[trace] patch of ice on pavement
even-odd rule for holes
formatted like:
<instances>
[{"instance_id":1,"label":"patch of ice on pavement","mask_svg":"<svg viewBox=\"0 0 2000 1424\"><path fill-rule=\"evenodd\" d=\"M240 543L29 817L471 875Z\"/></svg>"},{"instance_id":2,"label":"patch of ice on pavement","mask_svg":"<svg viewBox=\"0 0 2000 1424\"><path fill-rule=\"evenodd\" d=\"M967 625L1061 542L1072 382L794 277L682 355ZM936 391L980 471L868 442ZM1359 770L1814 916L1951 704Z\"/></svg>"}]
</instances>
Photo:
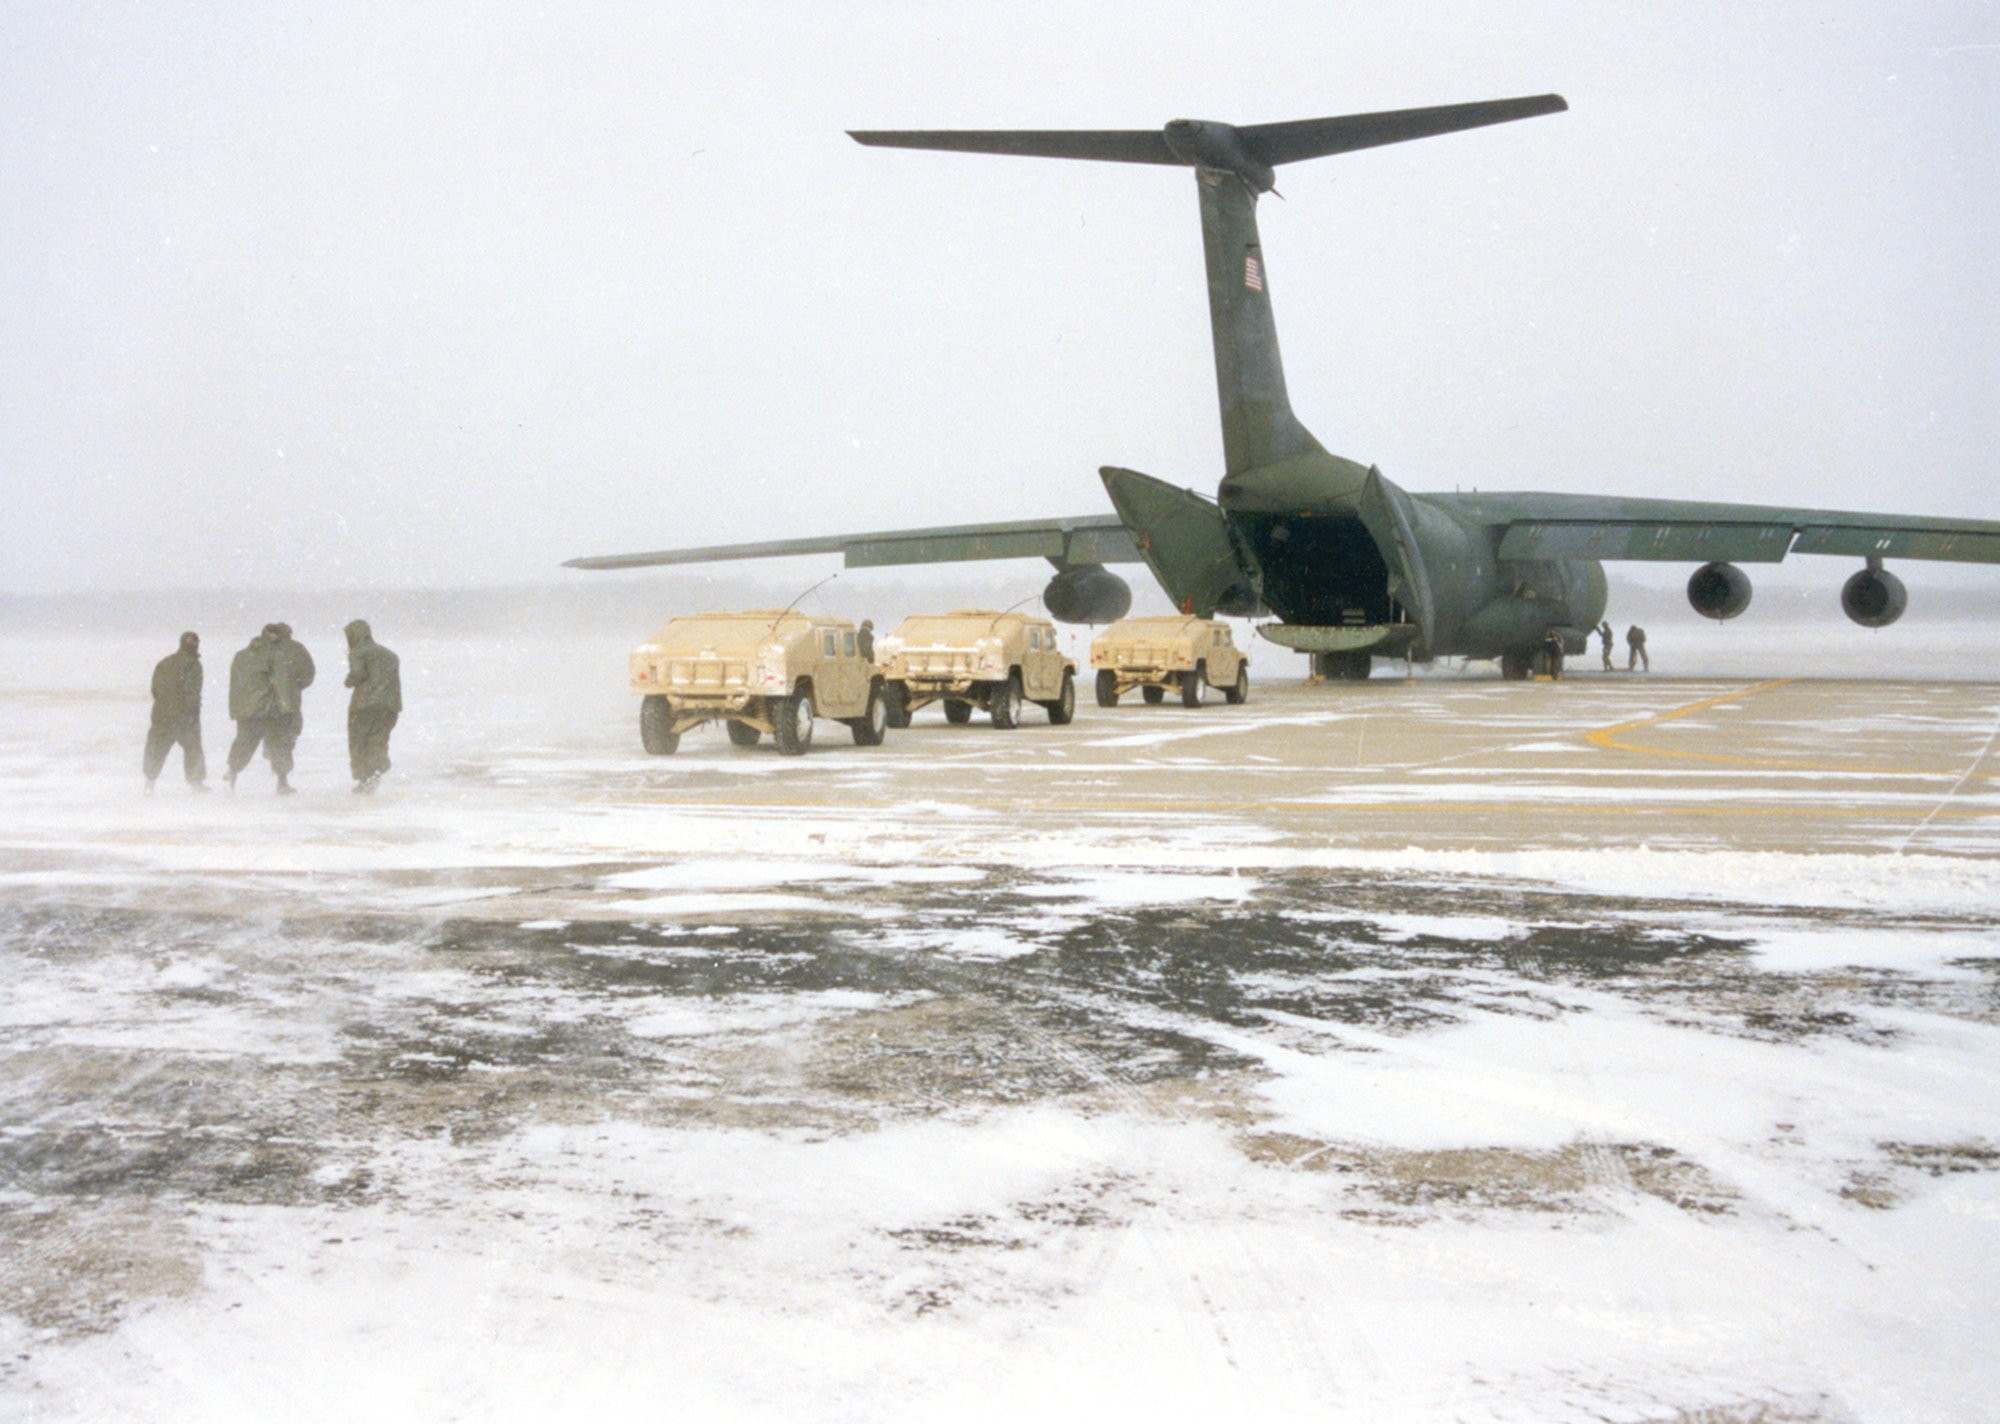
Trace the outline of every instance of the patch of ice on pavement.
<instances>
[{"instance_id":1,"label":"patch of ice on pavement","mask_svg":"<svg viewBox=\"0 0 2000 1424\"><path fill-rule=\"evenodd\" d=\"M938 866L866 866L826 860L770 860L751 858L692 857L671 864L608 875L599 882L606 888L634 890L721 890L790 885L805 882L848 881L883 885L973 883L986 879L985 871L970 867Z\"/></svg>"},{"instance_id":2,"label":"patch of ice on pavement","mask_svg":"<svg viewBox=\"0 0 2000 1424\"><path fill-rule=\"evenodd\" d=\"M1261 886L1257 879L1236 874L1120 873L1061 868L1052 882L1026 888L1022 893L1031 897L1083 901L1105 908L1127 908L1191 903L1206 900L1242 901L1251 898Z\"/></svg>"},{"instance_id":3,"label":"patch of ice on pavement","mask_svg":"<svg viewBox=\"0 0 2000 1424\"><path fill-rule=\"evenodd\" d=\"M697 1037L725 1033L764 1032L838 1013L877 1009L887 1001L884 994L849 990L832 990L791 994L676 1001L664 1006L650 1006L626 1020L627 1031L640 1038Z\"/></svg>"},{"instance_id":4,"label":"patch of ice on pavement","mask_svg":"<svg viewBox=\"0 0 2000 1424\"><path fill-rule=\"evenodd\" d=\"M218 977L233 972L233 966L214 959L192 960L183 959L165 965L155 973L153 981L155 987L165 989L191 990L206 987Z\"/></svg>"},{"instance_id":5,"label":"patch of ice on pavement","mask_svg":"<svg viewBox=\"0 0 2000 1424\"><path fill-rule=\"evenodd\" d=\"M397 889L375 889L370 892L386 904L410 908L444 907L469 903L481 900L507 897L522 893L519 887L496 886L481 888L401 890Z\"/></svg>"},{"instance_id":6,"label":"patch of ice on pavement","mask_svg":"<svg viewBox=\"0 0 2000 1424\"><path fill-rule=\"evenodd\" d=\"M1797 854L1783 852L1655 850L1644 847L1503 852L1410 849L1394 851L1329 849L1310 854L1308 862L1330 868L1419 873L1435 877L1470 874L1541 882L1608 896L1742 901L1747 903L1950 913L1992 913L2000 903L2000 860L1933 855ZM1252 856L1236 851L1230 858L1248 864Z\"/></svg>"},{"instance_id":7,"label":"patch of ice on pavement","mask_svg":"<svg viewBox=\"0 0 2000 1424\"><path fill-rule=\"evenodd\" d=\"M612 901L607 908L637 916L665 915L672 916L741 914L802 911L836 912L857 907L845 907L837 902L806 897L771 894L685 894Z\"/></svg>"},{"instance_id":8,"label":"patch of ice on pavement","mask_svg":"<svg viewBox=\"0 0 2000 1424\"><path fill-rule=\"evenodd\" d=\"M1891 1057L1873 1042L1823 1039L1807 1054L1785 1041L1711 1034L1694 1025L1659 1020L1608 996L1569 989L1554 1005L1555 1015L1483 1014L1453 1028L1418 1036L1387 1034L1353 1025L1267 1010L1264 1018L1304 1036L1288 1047L1263 1036L1205 1024L1198 1032L1261 1061L1273 1076L1260 1092L1286 1124L1317 1137L1427 1151L1483 1143L1544 1150L1578 1139L1663 1144L1709 1164L1744 1185L1765 1180L1765 1145L1780 1121L1823 1157L1869 1157L1883 1139L1911 1133L1926 1141L1985 1139L1996 1129L1990 1101L1970 1083L1993 1084L2000 1028L1922 1015L1879 1014L1881 1025L1926 1033ZM1799 1220L1823 1214L1821 1197L1786 1187L1783 1208ZM1824 1182L1828 1197L1840 1183Z\"/></svg>"},{"instance_id":9,"label":"patch of ice on pavement","mask_svg":"<svg viewBox=\"0 0 2000 1424\"><path fill-rule=\"evenodd\" d=\"M1954 959L2000 959L2000 933L1949 932L1914 929L1885 930L1832 927L1817 929L1785 928L1753 929L1751 947L1761 968L1787 973L1845 968L1885 969L1926 972L1934 977L1939 968Z\"/></svg>"},{"instance_id":10,"label":"patch of ice on pavement","mask_svg":"<svg viewBox=\"0 0 2000 1424\"><path fill-rule=\"evenodd\" d=\"M143 882L141 877L128 873L60 869L30 871L0 872L0 887L66 887L139 885Z\"/></svg>"},{"instance_id":11,"label":"patch of ice on pavement","mask_svg":"<svg viewBox=\"0 0 2000 1424\"><path fill-rule=\"evenodd\" d=\"M1003 960L1033 953L1043 946L1036 941L993 926L971 925L953 931L942 937L925 934L923 947L932 952L941 952L970 959L987 960Z\"/></svg>"}]
</instances>

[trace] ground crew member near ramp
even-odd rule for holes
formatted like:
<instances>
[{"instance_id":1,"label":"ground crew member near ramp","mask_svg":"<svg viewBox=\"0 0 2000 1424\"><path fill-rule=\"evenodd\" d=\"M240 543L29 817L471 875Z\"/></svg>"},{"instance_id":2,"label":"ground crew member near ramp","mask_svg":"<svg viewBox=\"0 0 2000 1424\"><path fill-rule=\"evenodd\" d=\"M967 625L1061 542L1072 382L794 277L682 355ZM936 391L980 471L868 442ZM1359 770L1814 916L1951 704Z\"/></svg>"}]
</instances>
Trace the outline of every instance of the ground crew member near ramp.
<instances>
[{"instance_id":1,"label":"ground crew member near ramp","mask_svg":"<svg viewBox=\"0 0 2000 1424\"><path fill-rule=\"evenodd\" d=\"M344 626L349 648L350 671L344 682L352 691L348 716L348 737L355 794L371 794L391 765L388 753L389 738L401 710L399 659L395 653L374 642L368 622L357 619Z\"/></svg>"},{"instance_id":2,"label":"ground crew member near ramp","mask_svg":"<svg viewBox=\"0 0 2000 1424\"><path fill-rule=\"evenodd\" d=\"M872 620L863 619L857 634L857 648L860 658L865 662L874 663L874 637Z\"/></svg>"},{"instance_id":3,"label":"ground crew member near ramp","mask_svg":"<svg viewBox=\"0 0 2000 1424\"><path fill-rule=\"evenodd\" d=\"M1636 666L1643 666L1644 670L1650 672L1650 663L1646 650L1646 631L1638 625L1632 625L1628 630L1627 636L1628 650L1628 672Z\"/></svg>"},{"instance_id":4,"label":"ground crew member near ramp","mask_svg":"<svg viewBox=\"0 0 2000 1424\"><path fill-rule=\"evenodd\" d=\"M157 663L151 682L152 714L143 760L146 789L150 795L171 749L177 744L182 748L185 775L192 790L205 792L206 763L201 738L200 715L204 674L199 659L199 635L191 631L181 635L178 651Z\"/></svg>"},{"instance_id":5,"label":"ground crew member near ramp","mask_svg":"<svg viewBox=\"0 0 2000 1424\"><path fill-rule=\"evenodd\" d=\"M1603 671L1614 671L1613 652L1615 637L1614 630L1606 619L1596 630L1601 638Z\"/></svg>"},{"instance_id":6,"label":"ground crew member near ramp","mask_svg":"<svg viewBox=\"0 0 2000 1424\"><path fill-rule=\"evenodd\" d=\"M1544 634L1542 646L1542 664L1551 680L1558 680L1562 679L1565 654L1565 644L1561 634L1556 628L1550 628Z\"/></svg>"}]
</instances>

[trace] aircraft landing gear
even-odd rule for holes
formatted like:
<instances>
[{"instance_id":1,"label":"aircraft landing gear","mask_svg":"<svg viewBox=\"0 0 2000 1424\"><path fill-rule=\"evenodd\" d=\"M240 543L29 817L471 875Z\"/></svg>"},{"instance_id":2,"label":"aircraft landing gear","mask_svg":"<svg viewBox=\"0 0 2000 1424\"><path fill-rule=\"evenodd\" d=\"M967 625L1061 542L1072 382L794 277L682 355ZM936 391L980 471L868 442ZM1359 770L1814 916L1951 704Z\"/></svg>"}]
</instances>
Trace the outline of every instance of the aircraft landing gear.
<instances>
[{"instance_id":1,"label":"aircraft landing gear","mask_svg":"<svg viewBox=\"0 0 2000 1424\"><path fill-rule=\"evenodd\" d=\"M1327 680L1366 681L1372 673L1373 655L1367 649L1316 653L1312 654L1312 665L1314 676Z\"/></svg>"},{"instance_id":2,"label":"aircraft landing gear","mask_svg":"<svg viewBox=\"0 0 2000 1424\"><path fill-rule=\"evenodd\" d=\"M1529 680L1537 677L1562 678L1565 659L1563 653L1557 648L1545 644L1531 648L1507 650L1500 657L1501 674L1504 680Z\"/></svg>"}]
</instances>

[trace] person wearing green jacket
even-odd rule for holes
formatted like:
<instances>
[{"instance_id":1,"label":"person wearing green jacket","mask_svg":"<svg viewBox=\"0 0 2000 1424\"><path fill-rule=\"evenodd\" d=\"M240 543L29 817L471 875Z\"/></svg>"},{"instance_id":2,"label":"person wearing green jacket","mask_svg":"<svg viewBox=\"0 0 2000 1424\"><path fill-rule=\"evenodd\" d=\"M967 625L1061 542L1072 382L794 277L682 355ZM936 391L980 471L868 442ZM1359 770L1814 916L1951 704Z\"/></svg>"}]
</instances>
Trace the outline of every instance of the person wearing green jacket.
<instances>
[{"instance_id":1,"label":"person wearing green jacket","mask_svg":"<svg viewBox=\"0 0 2000 1424\"><path fill-rule=\"evenodd\" d=\"M274 645L283 659L278 669L275 683L286 706L290 741L295 744L302 730L302 692L313 684L316 674L315 662L304 646L293 639L291 626L284 623L269 624L266 631L274 636Z\"/></svg>"},{"instance_id":2,"label":"person wearing green jacket","mask_svg":"<svg viewBox=\"0 0 2000 1424\"><path fill-rule=\"evenodd\" d=\"M391 765L388 753L389 738L402 708L399 665L397 654L374 642L368 622L356 618L345 626L351 668L344 685L352 689L348 718L350 761L356 794L371 794Z\"/></svg>"},{"instance_id":3,"label":"person wearing green jacket","mask_svg":"<svg viewBox=\"0 0 2000 1424\"><path fill-rule=\"evenodd\" d=\"M149 795L172 748L177 744L182 748L184 771L190 788L205 792L206 763L201 738L200 716L203 680L197 632L182 633L178 651L157 663L151 682L152 708L151 720L142 766Z\"/></svg>"},{"instance_id":4,"label":"person wearing green jacket","mask_svg":"<svg viewBox=\"0 0 2000 1424\"><path fill-rule=\"evenodd\" d=\"M277 778L277 794L288 795L294 790L287 779L294 765L293 750L298 734L299 691L313 676L308 655L302 679L299 665L286 649L287 643L303 655L305 650L278 631L283 625L267 624L257 637L235 655L231 664L230 715L238 724L238 733L230 748L225 779L232 789L262 743Z\"/></svg>"}]
</instances>

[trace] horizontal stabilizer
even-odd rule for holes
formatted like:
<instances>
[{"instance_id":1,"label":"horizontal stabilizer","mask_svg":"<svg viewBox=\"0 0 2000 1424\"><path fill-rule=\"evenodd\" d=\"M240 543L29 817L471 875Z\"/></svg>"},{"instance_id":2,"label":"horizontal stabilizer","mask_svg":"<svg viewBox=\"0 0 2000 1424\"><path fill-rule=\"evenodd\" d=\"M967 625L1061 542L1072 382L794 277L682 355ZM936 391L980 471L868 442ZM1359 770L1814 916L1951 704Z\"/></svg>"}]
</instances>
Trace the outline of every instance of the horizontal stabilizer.
<instances>
[{"instance_id":1,"label":"horizontal stabilizer","mask_svg":"<svg viewBox=\"0 0 2000 1424\"><path fill-rule=\"evenodd\" d=\"M850 131L850 136L864 145L890 147L1172 165L1184 162L1168 147L1160 130L1032 131L947 131Z\"/></svg>"},{"instance_id":2,"label":"horizontal stabilizer","mask_svg":"<svg viewBox=\"0 0 2000 1424\"><path fill-rule=\"evenodd\" d=\"M1210 121L1175 119L1159 130L1100 130L1044 131L1017 130L849 131L855 141L872 146L1186 166L1236 172L1258 192L1271 190L1274 167L1283 164L1567 110L1562 96L1549 95L1239 127Z\"/></svg>"},{"instance_id":3,"label":"horizontal stabilizer","mask_svg":"<svg viewBox=\"0 0 2000 1424\"><path fill-rule=\"evenodd\" d=\"M1566 101L1557 94L1243 127L1238 130L1251 154L1271 166L1438 135L1567 110Z\"/></svg>"}]
</instances>

